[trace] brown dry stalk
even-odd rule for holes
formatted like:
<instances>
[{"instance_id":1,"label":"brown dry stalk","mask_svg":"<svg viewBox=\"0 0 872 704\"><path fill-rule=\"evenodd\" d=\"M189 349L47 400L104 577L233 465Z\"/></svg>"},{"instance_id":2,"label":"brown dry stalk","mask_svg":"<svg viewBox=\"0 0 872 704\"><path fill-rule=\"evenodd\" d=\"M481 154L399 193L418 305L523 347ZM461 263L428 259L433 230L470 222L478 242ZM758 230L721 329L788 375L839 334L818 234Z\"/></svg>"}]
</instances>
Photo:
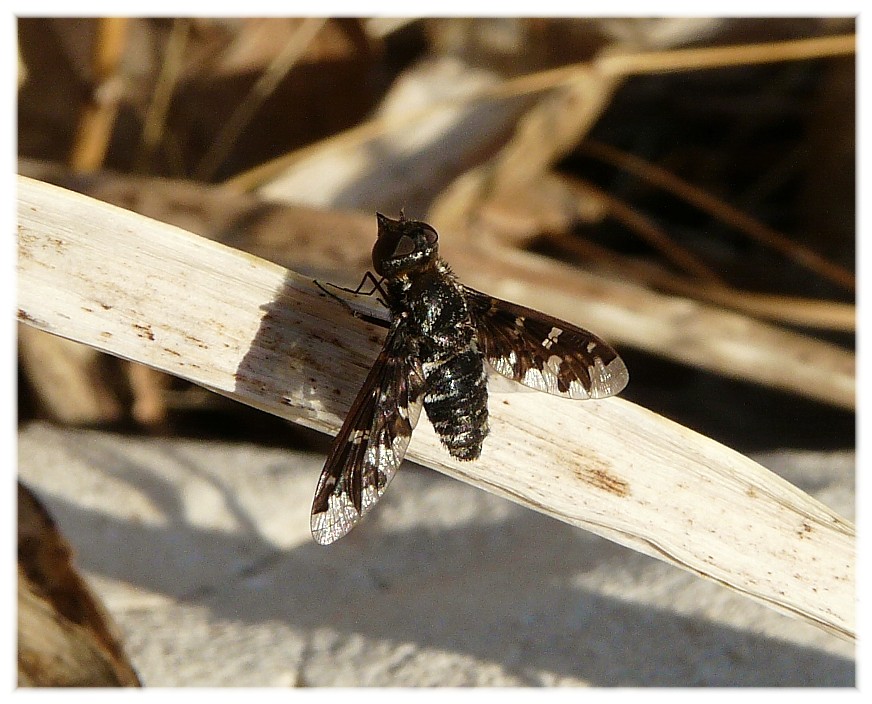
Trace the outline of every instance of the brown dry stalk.
<instances>
[{"instance_id":1,"label":"brown dry stalk","mask_svg":"<svg viewBox=\"0 0 872 704\"><path fill-rule=\"evenodd\" d=\"M732 225L754 239L780 252L790 259L823 277L851 291L855 290L856 282L854 274L843 267L828 261L820 255L697 187L690 184L669 172L640 158L599 142L588 141L581 145L582 150L593 156L630 172L650 183L657 185L706 212Z\"/></svg>"},{"instance_id":2,"label":"brown dry stalk","mask_svg":"<svg viewBox=\"0 0 872 704\"><path fill-rule=\"evenodd\" d=\"M724 284L724 280L694 254L672 240L664 230L658 227L649 219L623 202L587 181L582 179L566 177L565 181L573 190L590 196L604 203L610 214L658 250L671 261L689 273L713 284Z\"/></svg>"},{"instance_id":3,"label":"brown dry stalk","mask_svg":"<svg viewBox=\"0 0 872 704\"><path fill-rule=\"evenodd\" d=\"M548 235L549 242L569 255L583 259L595 261L597 265L624 278L631 279L665 291L716 304L752 315L758 318L806 327L841 332L856 332L856 307L851 304L787 296L760 294L722 286L707 286L669 272L654 264L620 255L589 240L560 233Z\"/></svg>"},{"instance_id":4,"label":"brown dry stalk","mask_svg":"<svg viewBox=\"0 0 872 704\"><path fill-rule=\"evenodd\" d=\"M499 86L484 91L477 97L504 98L548 90L564 83L576 80L580 72L592 70L604 75L625 77L636 75L721 68L731 66L803 60L855 54L856 48L856 38L853 34L757 44L667 50L663 51L631 53L617 53L601 56L591 61L581 62L531 74L506 81Z\"/></svg>"},{"instance_id":5,"label":"brown dry stalk","mask_svg":"<svg viewBox=\"0 0 872 704\"><path fill-rule=\"evenodd\" d=\"M102 18L97 21L97 33L94 47L93 64L94 84L92 98L84 107L77 130L69 160L72 168L77 171L87 172L95 170L102 165L111 136L122 94L122 77L118 72L126 43L130 18Z\"/></svg>"},{"instance_id":6,"label":"brown dry stalk","mask_svg":"<svg viewBox=\"0 0 872 704\"><path fill-rule=\"evenodd\" d=\"M207 181L220 166L232 148L236 139L254 114L303 55L328 20L324 18L305 18L290 38L284 50L273 60L230 117L208 151L203 157L195 170L195 179Z\"/></svg>"},{"instance_id":7,"label":"brown dry stalk","mask_svg":"<svg viewBox=\"0 0 872 704\"><path fill-rule=\"evenodd\" d=\"M835 56L853 55L856 50L856 36L851 34L742 45L685 49L607 56L596 61L597 69L605 73L625 76L678 71L699 70L732 66L803 60Z\"/></svg>"},{"instance_id":8,"label":"brown dry stalk","mask_svg":"<svg viewBox=\"0 0 872 704\"><path fill-rule=\"evenodd\" d=\"M140 146L135 161L133 171L139 173L148 172L153 154L157 149L162 132L163 132L172 95L183 67L183 57L187 46L192 24L190 19L181 18L174 20L165 51L159 75L145 116Z\"/></svg>"}]
</instances>

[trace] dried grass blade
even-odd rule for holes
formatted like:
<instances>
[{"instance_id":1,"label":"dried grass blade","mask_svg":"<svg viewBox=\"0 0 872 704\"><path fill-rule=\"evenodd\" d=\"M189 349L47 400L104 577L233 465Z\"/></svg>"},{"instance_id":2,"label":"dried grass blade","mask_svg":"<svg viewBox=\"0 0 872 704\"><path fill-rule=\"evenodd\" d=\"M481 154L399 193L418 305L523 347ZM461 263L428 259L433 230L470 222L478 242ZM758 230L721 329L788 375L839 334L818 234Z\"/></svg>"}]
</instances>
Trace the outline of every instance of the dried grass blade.
<instances>
[{"instance_id":1,"label":"dried grass blade","mask_svg":"<svg viewBox=\"0 0 872 704\"><path fill-rule=\"evenodd\" d=\"M277 266L172 227L46 184L19 178L18 266L19 320L39 328L178 375L269 412L324 431L335 432L380 343L374 328L348 315L306 279ZM493 431L481 461L465 464L450 460L427 423L420 423L408 455L414 460L692 572L846 638L854 637L854 527L827 507L738 453L621 399L579 403L532 392L496 399L492 404Z\"/></svg>"}]
</instances>

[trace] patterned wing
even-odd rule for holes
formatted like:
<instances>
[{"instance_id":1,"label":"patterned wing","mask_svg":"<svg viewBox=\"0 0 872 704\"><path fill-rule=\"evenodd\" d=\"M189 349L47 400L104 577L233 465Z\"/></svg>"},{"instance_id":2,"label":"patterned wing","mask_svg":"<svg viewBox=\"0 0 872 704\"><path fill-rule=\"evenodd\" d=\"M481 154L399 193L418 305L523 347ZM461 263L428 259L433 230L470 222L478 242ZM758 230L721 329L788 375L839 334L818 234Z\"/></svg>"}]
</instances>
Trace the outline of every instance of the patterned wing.
<instances>
[{"instance_id":1,"label":"patterned wing","mask_svg":"<svg viewBox=\"0 0 872 704\"><path fill-rule=\"evenodd\" d=\"M492 297L465 287L468 304L478 332L479 341L485 358L497 372L524 385L543 392L576 399L603 398L617 394L626 386L629 376L625 364L611 346L591 332L566 322L525 307Z\"/></svg>"},{"instance_id":2,"label":"patterned wing","mask_svg":"<svg viewBox=\"0 0 872 704\"><path fill-rule=\"evenodd\" d=\"M421 411L424 382L421 363L410 354L405 341L404 319L398 318L392 325L384 346L353 403L348 415L333 444L318 483L312 508L311 528L314 539L321 544L329 544L348 533L360 519L380 498L401 463Z\"/></svg>"}]
</instances>

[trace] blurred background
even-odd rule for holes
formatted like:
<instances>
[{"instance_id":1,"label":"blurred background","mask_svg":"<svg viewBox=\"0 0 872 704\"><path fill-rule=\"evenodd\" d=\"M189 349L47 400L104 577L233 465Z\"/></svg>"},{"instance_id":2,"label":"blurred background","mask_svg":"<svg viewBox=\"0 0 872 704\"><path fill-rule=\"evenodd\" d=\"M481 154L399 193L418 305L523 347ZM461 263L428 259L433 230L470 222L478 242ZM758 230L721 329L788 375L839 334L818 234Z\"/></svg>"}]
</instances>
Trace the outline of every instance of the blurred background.
<instances>
[{"instance_id":1,"label":"blurred background","mask_svg":"<svg viewBox=\"0 0 872 704\"><path fill-rule=\"evenodd\" d=\"M632 377L623 396L745 453L853 451L855 439L855 93L854 20L847 18L252 19L20 18L18 24L18 172L83 192L334 283L354 284L368 267L377 211L429 221L440 232L443 254L466 283L589 327L619 348ZM189 384L21 325L19 329L19 422L22 433L87 427L126 437L216 440L325 453L330 440ZM104 651L124 659L111 627L95 605L89 617ZM131 683L136 677L115 661L107 681ZM34 582L55 568L43 567L28 572Z\"/></svg>"}]
</instances>

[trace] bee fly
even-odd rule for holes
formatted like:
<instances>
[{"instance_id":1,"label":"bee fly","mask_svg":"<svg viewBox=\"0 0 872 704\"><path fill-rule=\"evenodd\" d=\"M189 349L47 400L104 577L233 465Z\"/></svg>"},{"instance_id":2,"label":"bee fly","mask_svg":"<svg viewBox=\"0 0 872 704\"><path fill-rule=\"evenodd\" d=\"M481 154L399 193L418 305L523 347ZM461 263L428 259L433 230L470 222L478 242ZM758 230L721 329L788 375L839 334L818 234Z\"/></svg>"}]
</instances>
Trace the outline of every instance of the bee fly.
<instances>
[{"instance_id":1,"label":"bee fly","mask_svg":"<svg viewBox=\"0 0 872 704\"><path fill-rule=\"evenodd\" d=\"M628 382L628 370L613 348L594 334L563 321L463 286L438 254L438 234L428 223L401 218L397 221L377 213L378 237L372 251L373 268L379 277L366 273L392 315L390 327L383 347L364 382L335 441L318 482L312 509L311 528L315 541L328 545L346 534L379 499L401 463L423 406L448 453L460 460L477 460L488 431L487 363L500 374L539 391L575 399L602 398L619 393Z\"/></svg>"}]
</instances>

